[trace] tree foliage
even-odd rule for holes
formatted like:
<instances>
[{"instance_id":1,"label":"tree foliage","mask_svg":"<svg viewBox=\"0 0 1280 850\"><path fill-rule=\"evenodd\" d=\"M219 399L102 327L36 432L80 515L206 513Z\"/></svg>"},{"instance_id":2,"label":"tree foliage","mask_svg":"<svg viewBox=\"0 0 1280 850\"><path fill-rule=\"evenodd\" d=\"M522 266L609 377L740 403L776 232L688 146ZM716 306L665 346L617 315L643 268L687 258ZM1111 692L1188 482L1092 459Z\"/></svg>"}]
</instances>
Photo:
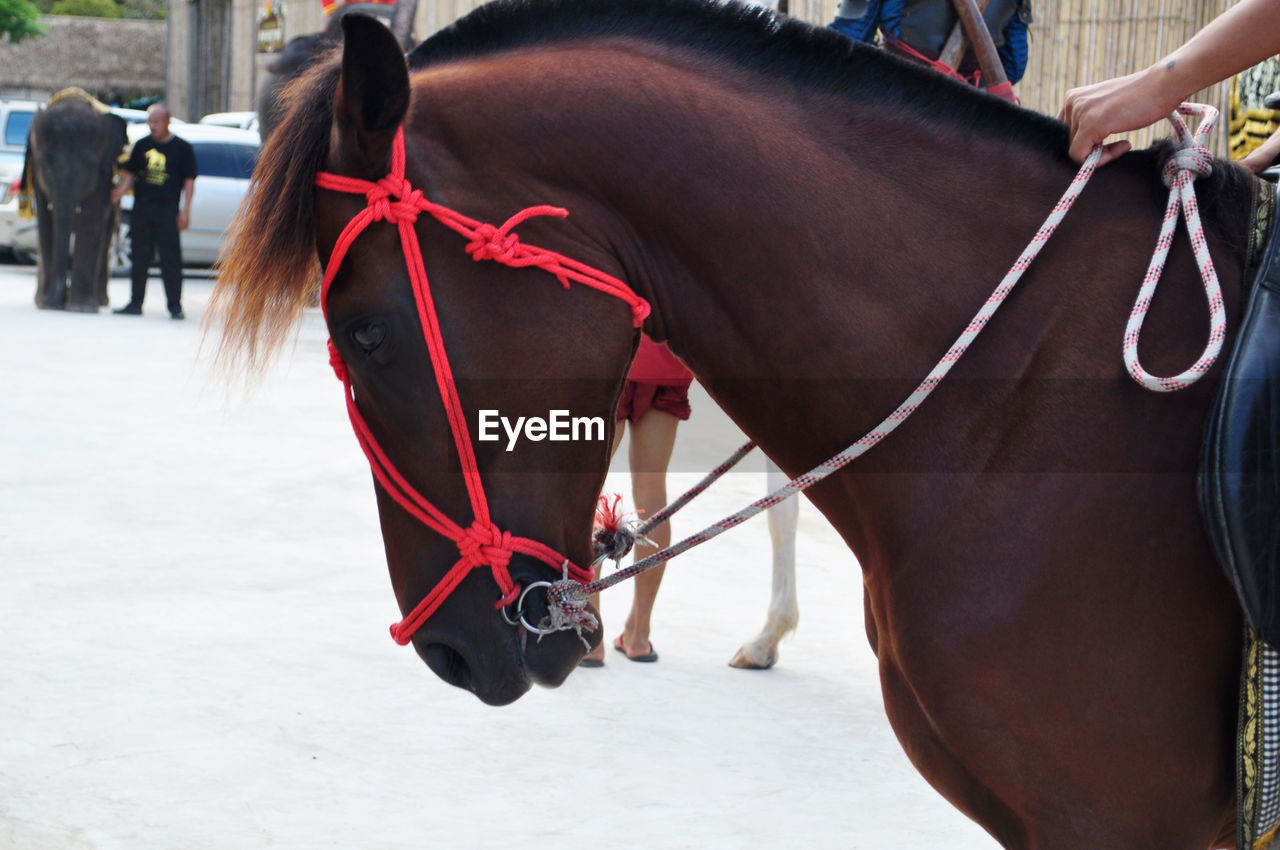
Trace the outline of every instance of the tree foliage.
<instances>
[{"instance_id":1,"label":"tree foliage","mask_svg":"<svg viewBox=\"0 0 1280 850\"><path fill-rule=\"evenodd\" d=\"M133 19L164 20L166 16L166 0L120 0L123 18Z\"/></svg>"},{"instance_id":2,"label":"tree foliage","mask_svg":"<svg viewBox=\"0 0 1280 850\"><path fill-rule=\"evenodd\" d=\"M38 8L28 0L0 0L0 36L7 35L10 42L17 43L26 38L37 36L42 32L42 28L37 24L39 13Z\"/></svg>"},{"instance_id":3,"label":"tree foliage","mask_svg":"<svg viewBox=\"0 0 1280 850\"><path fill-rule=\"evenodd\" d=\"M58 0L50 7L50 13L58 15L71 15L85 17L120 18L122 13L119 4L112 0Z\"/></svg>"},{"instance_id":4,"label":"tree foliage","mask_svg":"<svg viewBox=\"0 0 1280 850\"><path fill-rule=\"evenodd\" d=\"M25 0L33 3L44 14L54 14L132 19L162 20L166 18L165 0L119 0L104 2L82 2L82 0Z\"/></svg>"}]
</instances>

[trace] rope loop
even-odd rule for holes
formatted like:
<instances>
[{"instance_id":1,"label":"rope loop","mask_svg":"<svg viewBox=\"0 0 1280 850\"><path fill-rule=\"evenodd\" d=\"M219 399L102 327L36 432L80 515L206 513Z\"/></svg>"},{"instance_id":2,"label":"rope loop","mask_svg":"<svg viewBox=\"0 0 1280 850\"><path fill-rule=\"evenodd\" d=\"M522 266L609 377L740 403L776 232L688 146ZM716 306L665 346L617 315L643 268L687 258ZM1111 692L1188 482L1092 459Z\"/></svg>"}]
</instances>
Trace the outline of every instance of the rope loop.
<instances>
[{"instance_id":1,"label":"rope loop","mask_svg":"<svg viewBox=\"0 0 1280 850\"><path fill-rule=\"evenodd\" d=\"M349 382L349 372L344 360L331 339L326 341L329 353L329 361L330 365L338 379L345 384Z\"/></svg>"},{"instance_id":2,"label":"rope loop","mask_svg":"<svg viewBox=\"0 0 1280 850\"><path fill-rule=\"evenodd\" d=\"M1201 378L1212 368L1222 348L1226 333L1226 313L1217 274L1207 244L1194 190L1193 176L1204 176L1212 171L1212 156L1204 144L1218 117L1218 111L1209 105L1184 103L1168 117L1175 131L1178 149L1162 169L1162 177L1170 192L1154 252L1128 320L1122 342L1122 356L1126 370L1133 380L1148 390L1159 392L1170 392L1183 389ZM1142 366L1138 354L1141 332L1172 245L1176 226L1180 218L1184 221L1205 294L1209 315L1209 332L1205 347L1197 360L1183 372L1170 376L1154 376ZM1189 131L1182 116L1199 116L1201 121L1193 134Z\"/></svg>"},{"instance_id":3,"label":"rope loop","mask_svg":"<svg viewBox=\"0 0 1280 850\"><path fill-rule=\"evenodd\" d=\"M511 589L502 596L495 602L493 608L498 609L505 608L515 603L522 593L522 586L516 583L511 583Z\"/></svg>"}]
</instances>

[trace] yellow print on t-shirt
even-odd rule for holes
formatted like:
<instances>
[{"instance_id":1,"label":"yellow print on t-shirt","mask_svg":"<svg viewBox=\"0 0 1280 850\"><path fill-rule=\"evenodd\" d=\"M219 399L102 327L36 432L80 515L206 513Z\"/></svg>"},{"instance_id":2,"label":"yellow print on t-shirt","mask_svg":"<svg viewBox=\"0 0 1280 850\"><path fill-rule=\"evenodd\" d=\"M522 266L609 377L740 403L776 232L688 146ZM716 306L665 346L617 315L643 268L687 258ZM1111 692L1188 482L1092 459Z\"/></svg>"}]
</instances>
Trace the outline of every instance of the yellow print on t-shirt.
<instances>
[{"instance_id":1,"label":"yellow print on t-shirt","mask_svg":"<svg viewBox=\"0 0 1280 850\"><path fill-rule=\"evenodd\" d=\"M164 185L167 174L167 160L165 154L155 149L150 149L145 152L147 162L145 178L150 185Z\"/></svg>"}]
</instances>

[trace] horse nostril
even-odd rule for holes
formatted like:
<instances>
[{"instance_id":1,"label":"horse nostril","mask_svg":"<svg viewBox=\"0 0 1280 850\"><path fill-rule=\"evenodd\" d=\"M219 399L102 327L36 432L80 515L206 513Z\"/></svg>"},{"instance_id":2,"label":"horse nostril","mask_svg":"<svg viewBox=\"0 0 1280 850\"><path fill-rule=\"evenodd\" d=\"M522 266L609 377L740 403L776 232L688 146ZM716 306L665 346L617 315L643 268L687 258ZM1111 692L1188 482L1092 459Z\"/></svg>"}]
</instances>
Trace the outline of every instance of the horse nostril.
<instances>
[{"instance_id":1,"label":"horse nostril","mask_svg":"<svg viewBox=\"0 0 1280 850\"><path fill-rule=\"evenodd\" d=\"M460 688L471 690L472 677L469 665L461 654L449 646L439 643L430 643L421 649L419 654L430 669L446 682Z\"/></svg>"}]
</instances>

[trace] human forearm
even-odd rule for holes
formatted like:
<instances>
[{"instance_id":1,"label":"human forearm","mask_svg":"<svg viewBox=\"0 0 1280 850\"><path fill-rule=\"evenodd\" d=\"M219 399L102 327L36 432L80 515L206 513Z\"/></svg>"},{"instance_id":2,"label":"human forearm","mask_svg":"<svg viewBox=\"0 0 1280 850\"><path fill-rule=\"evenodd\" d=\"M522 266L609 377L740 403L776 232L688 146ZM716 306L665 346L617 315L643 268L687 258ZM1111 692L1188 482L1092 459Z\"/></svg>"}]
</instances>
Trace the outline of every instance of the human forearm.
<instances>
[{"instance_id":1,"label":"human forearm","mask_svg":"<svg viewBox=\"0 0 1280 850\"><path fill-rule=\"evenodd\" d=\"M1240 160L1240 164L1254 173L1259 173L1270 165L1280 154L1280 130L1270 136L1257 148Z\"/></svg>"},{"instance_id":2,"label":"human forearm","mask_svg":"<svg viewBox=\"0 0 1280 850\"><path fill-rule=\"evenodd\" d=\"M177 219L178 230L184 230L188 228L190 221L190 214L194 193L194 179L186 179L183 184L183 203L179 211Z\"/></svg>"},{"instance_id":3,"label":"human forearm","mask_svg":"<svg viewBox=\"0 0 1280 850\"><path fill-rule=\"evenodd\" d=\"M120 180L116 187L112 190L111 199L113 203L118 202L131 188L134 180L134 176L131 172L123 171L120 176Z\"/></svg>"},{"instance_id":4,"label":"human forearm","mask_svg":"<svg viewBox=\"0 0 1280 850\"><path fill-rule=\"evenodd\" d=\"M1147 70L1159 77L1164 89L1182 99L1250 67L1280 52L1280 0L1241 0L1202 29L1186 43Z\"/></svg>"},{"instance_id":5,"label":"human forearm","mask_svg":"<svg viewBox=\"0 0 1280 850\"><path fill-rule=\"evenodd\" d=\"M1140 72L1068 91L1060 116L1071 131L1070 155L1080 162L1094 146L1103 143L1108 136L1146 127L1165 117L1192 94L1280 51L1280 0L1242 0L1169 55ZM1123 140L1107 145L1102 159L1103 163L1128 149L1128 142Z\"/></svg>"}]
</instances>

